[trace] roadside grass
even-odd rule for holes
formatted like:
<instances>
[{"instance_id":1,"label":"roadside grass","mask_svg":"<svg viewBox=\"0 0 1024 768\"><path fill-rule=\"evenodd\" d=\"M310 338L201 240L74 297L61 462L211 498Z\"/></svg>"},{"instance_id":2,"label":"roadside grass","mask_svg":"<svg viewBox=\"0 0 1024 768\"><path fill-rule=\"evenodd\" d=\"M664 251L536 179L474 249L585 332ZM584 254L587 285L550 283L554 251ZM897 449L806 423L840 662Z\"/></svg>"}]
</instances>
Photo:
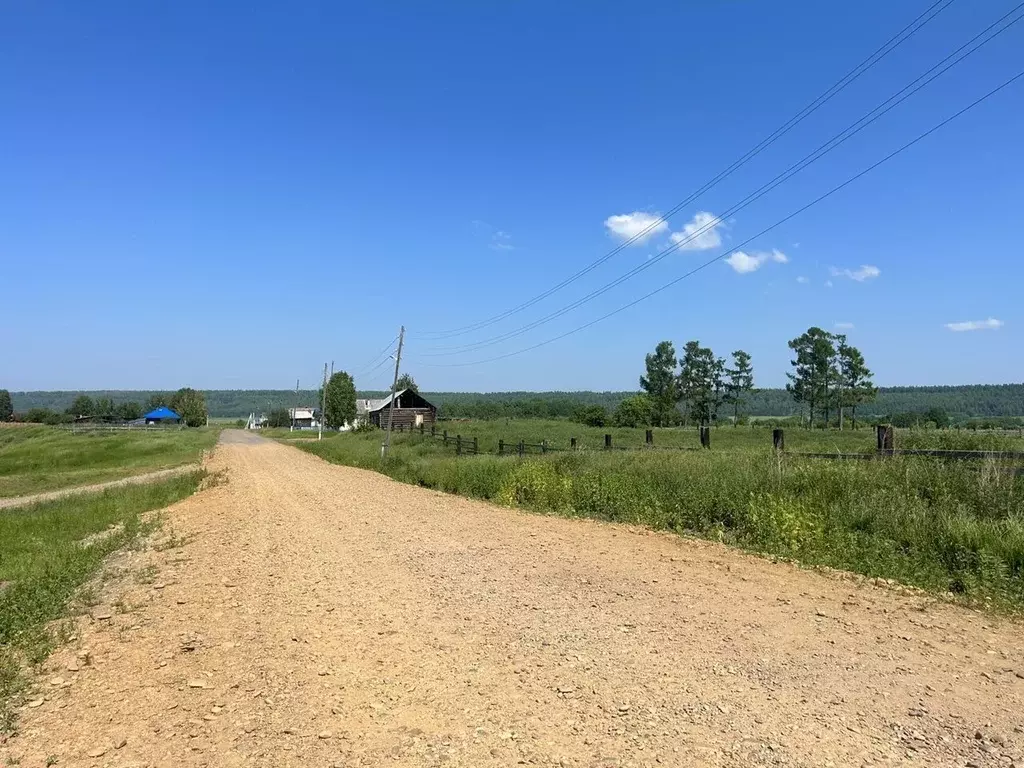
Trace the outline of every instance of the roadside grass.
<instances>
[{"instance_id":1,"label":"roadside grass","mask_svg":"<svg viewBox=\"0 0 1024 768\"><path fill-rule=\"evenodd\" d=\"M566 420L549 419L444 420L436 425L437 434L447 431L450 439L460 435L469 440L476 436L481 452L497 452L499 439L504 440L507 449L519 442L536 443L546 440L553 450L569 449L571 437L577 437L577 447L584 450L603 450L605 434L611 434L613 448L636 448L645 446L645 428L590 427ZM1024 439L1004 434L952 430L898 429L895 436L896 446L906 448L942 448L966 450L1024 450ZM799 452L844 453L873 453L876 447L875 429L869 425L858 424L858 429L831 430L788 428L784 430L787 451ZM772 447L772 428L757 425L734 426L729 425L711 428L712 450L760 452ZM685 448L700 449L699 432L696 427L653 428L654 448Z\"/></svg>"},{"instance_id":2,"label":"roadside grass","mask_svg":"<svg viewBox=\"0 0 1024 768\"><path fill-rule=\"evenodd\" d=\"M212 448L219 434L219 428L184 429L155 432L136 431L72 433L58 428L39 425L14 429L0 428L0 498L18 496L76 486L98 483L199 461L203 451Z\"/></svg>"},{"instance_id":3,"label":"roadside grass","mask_svg":"<svg viewBox=\"0 0 1024 768\"><path fill-rule=\"evenodd\" d=\"M158 524L155 520L144 522L141 514L167 506L196 492L205 474L199 471L156 483L122 487L95 494L86 494L0 512L0 734L14 728L14 713L25 679L26 666L39 665L62 639L62 624L53 629L52 623L66 615L68 604L81 586L96 572L106 557L115 550L132 544ZM83 589L78 598L85 605L95 602L96 596Z\"/></svg>"},{"instance_id":4,"label":"roadside grass","mask_svg":"<svg viewBox=\"0 0 1024 768\"><path fill-rule=\"evenodd\" d=\"M902 582L932 592L1010 611L1024 610L1024 480L1002 470L995 462L944 462L907 456L875 461L827 461L775 456L771 449L740 451L578 451L519 458L482 455L457 457L431 440L401 434L393 439L391 456L383 471L397 480L538 512L637 524L715 540L760 553ZM380 434L342 435L329 441L296 444L302 449L334 462L381 471L379 455Z\"/></svg>"}]
</instances>

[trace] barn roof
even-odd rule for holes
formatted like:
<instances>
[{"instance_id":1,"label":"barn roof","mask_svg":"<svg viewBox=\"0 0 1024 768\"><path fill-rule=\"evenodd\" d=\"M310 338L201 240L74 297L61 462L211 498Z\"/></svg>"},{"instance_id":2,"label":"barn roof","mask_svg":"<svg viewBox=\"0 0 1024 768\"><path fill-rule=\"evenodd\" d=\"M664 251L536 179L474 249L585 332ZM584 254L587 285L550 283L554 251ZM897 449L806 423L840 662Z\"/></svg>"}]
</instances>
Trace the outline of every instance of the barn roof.
<instances>
[{"instance_id":1,"label":"barn roof","mask_svg":"<svg viewBox=\"0 0 1024 768\"><path fill-rule=\"evenodd\" d=\"M392 395L389 395L383 398L363 398L357 400L357 413L362 414L376 412L388 406L392 400ZM394 397L401 399L402 395L407 392L411 392L418 399L425 403L428 407L432 405L421 395L414 390L403 389L395 393Z\"/></svg>"}]
</instances>

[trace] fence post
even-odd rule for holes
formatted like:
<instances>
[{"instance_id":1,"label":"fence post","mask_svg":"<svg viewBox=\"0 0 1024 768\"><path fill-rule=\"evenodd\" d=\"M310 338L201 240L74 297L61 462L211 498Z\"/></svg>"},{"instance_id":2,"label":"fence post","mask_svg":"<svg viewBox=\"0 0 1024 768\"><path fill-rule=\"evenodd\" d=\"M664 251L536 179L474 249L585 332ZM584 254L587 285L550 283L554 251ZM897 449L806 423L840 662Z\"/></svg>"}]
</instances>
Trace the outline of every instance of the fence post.
<instances>
[{"instance_id":1,"label":"fence post","mask_svg":"<svg viewBox=\"0 0 1024 768\"><path fill-rule=\"evenodd\" d=\"M461 435L457 435L456 438L457 443L456 444L456 451L457 455L462 455L462 440Z\"/></svg>"},{"instance_id":2,"label":"fence post","mask_svg":"<svg viewBox=\"0 0 1024 768\"><path fill-rule=\"evenodd\" d=\"M653 429L647 429L645 436L645 442L647 446L653 446L654 441L653 434Z\"/></svg>"},{"instance_id":3,"label":"fence post","mask_svg":"<svg viewBox=\"0 0 1024 768\"><path fill-rule=\"evenodd\" d=\"M703 448L710 449L711 447L710 431L710 427L704 426L700 426L700 441Z\"/></svg>"},{"instance_id":4,"label":"fence post","mask_svg":"<svg viewBox=\"0 0 1024 768\"><path fill-rule=\"evenodd\" d=\"M604 441L604 446L605 450L610 450L612 447L612 434L605 434Z\"/></svg>"},{"instance_id":5,"label":"fence post","mask_svg":"<svg viewBox=\"0 0 1024 768\"><path fill-rule=\"evenodd\" d=\"M571 437L570 440L570 447L573 451L577 450L577 438L575 437Z\"/></svg>"},{"instance_id":6,"label":"fence post","mask_svg":"<svg viewBox=\"0 0 1024 768\"><path fill-rule=\"evenodd\" d=\"M542 454L546 454L547 450L547 441L542 439L541 444L541 452Z\"/></svg>"},{"instance_id":7,"label":"fence post","mask_svg":"<svg viewBox=\"0 0 1024 768\"><path fill-rule=\"evenodd\" d=\"M774 428L772 434L774 449L778 452L782 452L785 450L784 443L784 431L780 428Z\"/></svg>"},{"instance_id":8,"label":"fence post","mask_svg":"<svg viewBox=\"0 0 1024 768\"><path fill-rule=\"evenodd\" d=\"M893 455L894 444L893 427L890 425L877 425L876 430L877 452L881 455Z\"/></svg>"},{"instance_id":9,"label":"fence post","mask_svg":"<svg viewBox=\"0 0 1024 768\"><path fill-rule=\"evenodd\" d=\"M420 434L421 436L424 434L425 430L425 425L422 421L419 426L420 430Z\"/></svg>"},{"instance_id":10,"label":"fence post","mask_svg":"<svg viewBox=\"0 0 1024 768\"><path fill-rule=\"evenodd\" d=\"M432 423L431 426L431 436L432 438L436 436L436 425Z\"/></svg>"},{"instance_id":11,"label":"fence post","mask_svg":"<svg viewBox=\"0 0 1024 768\"><path fill-rule=\"evenodd\" d=\"M473 441L473 451L474 455L478 453L478 437L474 436Z\"/></svg>"},{"instance_id":12,"label":"fence post","mask_svg":"<svg viewBox=\"0 0 1024 768\"><path fill-rule=\"evenodd\" d=\"M498 456L503 455L504 451L504 441L503 439L499 439L498 444Z\"/></svg>"},{"instance_id":13,"label":"fence post","mask_svg":"<svg viewBox=\"0 0 1024 768\"><path fill-rule=\"evenodd\" d=\"M519 441L518 448L518 455L521 459L524 455L524 442L522 439Z\"/></svg>"},{"instance_id":14,"label":"fence post","mask_svg":"<svg viewBox=\"0 0 1024 768\"><path fill-rule=\"evenodd\" d=\"M443 430L443 445L446 446L448 445L448 435L447 430Z\"/></svg>"}]
</instances>

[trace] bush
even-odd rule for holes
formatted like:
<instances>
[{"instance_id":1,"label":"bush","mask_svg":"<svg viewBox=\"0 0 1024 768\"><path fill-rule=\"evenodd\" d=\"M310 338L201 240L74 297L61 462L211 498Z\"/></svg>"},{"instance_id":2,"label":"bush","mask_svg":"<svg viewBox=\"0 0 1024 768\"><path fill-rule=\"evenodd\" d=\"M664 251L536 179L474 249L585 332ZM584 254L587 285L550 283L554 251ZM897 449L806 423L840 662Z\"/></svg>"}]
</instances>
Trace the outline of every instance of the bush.
<instances>
[{"instance_id":1,"label":"bush","mask_svg":"<svg viewBox=\"0 0 1024 768\"><path fill-rule=\"evenodd\" d=\"M603 406L597 405L591 405L578 408L573 415L573 421L589 426L596 427L604 427L609 418L606 410Z\"/></svg>"},{"instance_id":2,"label":"bush","mask_svg":"<svg viewBox=\"0 0 1024 768\"><path fill-rule=\"evenodd\" d=\"M273 428L283 428L291 426L291 417L289 411L283 408L271 410L267 418L267 426Z\"/></svg>"}]
</instances>

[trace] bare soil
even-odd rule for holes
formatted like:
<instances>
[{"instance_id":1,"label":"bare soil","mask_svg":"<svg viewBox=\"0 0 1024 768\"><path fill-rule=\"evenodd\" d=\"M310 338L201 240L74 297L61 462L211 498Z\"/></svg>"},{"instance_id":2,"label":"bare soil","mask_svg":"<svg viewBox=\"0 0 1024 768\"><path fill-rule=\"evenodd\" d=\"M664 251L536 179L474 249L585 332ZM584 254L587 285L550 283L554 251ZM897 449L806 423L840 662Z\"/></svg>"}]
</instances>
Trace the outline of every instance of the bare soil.
<instances>
[{"instance_id":1,"label":"bare soil","mask_svg":"<svg viewBox=\"0 0 1024 768\"><path fill-rule=\"evenodd\" d=\"M400 484L374 473L331 465L291 447L229 433L207 464L212 471L227 470L228 481L169 508L164 545L122 555L118 567L150 576L108 582L107 602L79 620L78 639L54 654L23 712L21 730L0 751L25 766L42 766L51 755L60 766L404 766L558 765L567 766L859 766L863 765L1008 766L1024 757L1024 645L1019 624L930 599L750 556L713 544L616 525L536 516Z\"/></svg>"}]
</instances>

